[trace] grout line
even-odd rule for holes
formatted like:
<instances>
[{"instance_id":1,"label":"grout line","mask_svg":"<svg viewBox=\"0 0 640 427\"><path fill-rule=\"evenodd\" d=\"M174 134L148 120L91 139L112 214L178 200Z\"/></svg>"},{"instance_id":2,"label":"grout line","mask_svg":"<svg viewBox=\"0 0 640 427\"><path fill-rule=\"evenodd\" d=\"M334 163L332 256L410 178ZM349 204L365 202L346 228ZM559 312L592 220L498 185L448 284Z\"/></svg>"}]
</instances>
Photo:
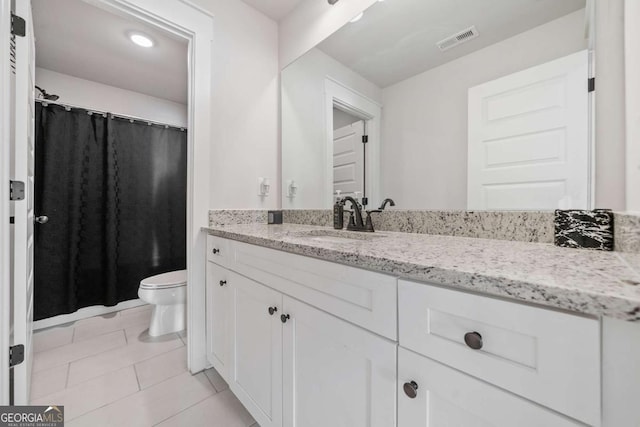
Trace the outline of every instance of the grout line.
<instances>
[{"instance_id":1,"label":"grout line","mask_svg":"<svg viewBox=\"0 0 640 427\"><path fill-rule=\"evenodd\" d=\"M127 395L123 396L116 400L112 402L107 403L94 409L90 411L77 416L76 418L92 413L108 406L113 405L123 400L142 392L143 391L139 390L134 392ZM216 394L212 393L202 399L166 418L153 425L161 423L185 410L190 408L200 403ZM179 374L163 380L144 389L144 391L148 390L161 384L178 376L189 372L186 371ZM133 365L130 365L121 369L125 369Z\"/></svg>"},{"instance_id":2,"label":"grout line","mask_svg":"<svg viewBox=\"0 0 640 427\"><path fill-rule=\"evenodd\" d=\"M66 375L64 390L65 388L65 391L68 387L69 378L70 374L70 370L71 362L69 362L66 367L67 370Z\"/></svg>"},{"instance_id":3,"label":"grout line","mask_svg":"<svg viewBox=\"0 0 640 427\"><path fill-rule=\"evenodd\" d=\"M194 407L215 395L216 394L211 394L187 407L161 420L154 424L153 425L153 426L157 426L170 419L175 417L180 414Z\"/></svg>"},{"instance_id":4,"label":"grout line","mask_svg":"<svg viewBox=\"0 0 640 427\"><path fill-rule=\"evenodd\" d=\"M138 375L136 367L136 365L135 363L131 365L133 368L136 379L138 386L138 391L141 391L142 389Z\"/></svg>"},{"instance_id":5,"label":"grout line","mask_svg":"<svg viewBox=\"0 0 640 427\"><path fill-rule=\"evenodd\" d=\"M125 345L115 346L115 347L104 350L101 352L90 354L77 359L69 360L65 362L56 365L48 366L40 371L50 369L56 367L60 367L64 365L64 364L68 364L70 365L75 362L100 355L114 350L122 348L126 346L126 343ZM113 331L109 333L113 333L118 332L120 331ZM73 344L66 344L69 345L73 345L76 343L71 343ZM126 340L126 335L125 337L125 342Z\"/></svg>"},{"instance_id":6,"label":"grout line","mask_svg":"<svg viewBox=\"0 0 640 427\"><path fill-rule=\"evenodd\" d=\"M84 380L73 385L72 387L76 386L83 383L119 370L123 369L127 367L147 361L159 356L164 355L170 352L181 348L183 346L177 346L179 347L172 348L168 350L155 354L144 359L139 360L132 364L133 365L128 365L111 370L99 375L85 379ZM128 346L121 346L111 349L107 350L103 352L88 356L77 360L83 360L92 357L94 357L117 350L127 347Z\"/></svg>"},{"instance_id":7,"label":"grout line","mask_svg":"<svg viewBox=\"0 0 640 427\"><path fill-rule=\"evenodd\" d=\"M95 412L115 403L125 399L129 398L139 392L140 391L136 391L121 397L115 401L107 403L106 403L87 412L78 415L73 418L64 421L70 421L76 419L77 419L91 413Z\"/></svg>"}]
</instances>

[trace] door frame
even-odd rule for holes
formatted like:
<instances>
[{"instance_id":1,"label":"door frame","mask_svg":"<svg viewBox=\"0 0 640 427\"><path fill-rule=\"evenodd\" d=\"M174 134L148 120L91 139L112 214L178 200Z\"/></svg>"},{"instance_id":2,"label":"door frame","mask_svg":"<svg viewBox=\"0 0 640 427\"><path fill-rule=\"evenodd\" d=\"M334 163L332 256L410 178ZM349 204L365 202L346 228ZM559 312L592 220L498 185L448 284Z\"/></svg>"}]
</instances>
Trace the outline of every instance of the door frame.
<instances>
[{"instance_id":1,"label":"door frame","mask_svg":"<svg viewBox=\"0 0 640 427\"><path fill-rule=\"evenodd\" d=\"M366 186L365 191L369 201L369 206L377 206L381 201L381 170L380 163L381 141L380 137L382 106L378 103L329 76L325 76L325 146L324 205L330 208L334 203L333 186L333 107L365 120L365 132L368 136L367 153L365 161L366 173Z\"/></svg>"},{"instance_id":2,"label":"door frame","mask_svg":"<svg viewBox=\"0 0 640 427\"><path fill-rule=\"evenodd\" d=\"M210 189L209 164L210 152L211 119L213 112L212 95L214 17L210 12L186 0L179 0L171 2L152 0L82 0L88 3L112 12L134 18L188 40L188 152L187 169L188 177L187 200L187 279L189 284L187 288L188 368L193 373L201 371L209 366L206 357L205 297L206 235L201 230L208 225L208 214Z\"/></svg>"},{"instance_id":3,"label":"door frame","mask_svg":"<svg viewBox=\"0 0 640 427\"><path fill-rule=\"evenodd\" d=\"M11 118L10 93L10 65L8 55L3 54L0 59L0 194L0 367L0 405L9 405L9 357L8 350L10 343L10 253L10 213L9 190L10 168L10 123ZM10 0L0 0L0 45L9 47L10 39L10 23L11 9Z\"/></svg>"}]
</instances>

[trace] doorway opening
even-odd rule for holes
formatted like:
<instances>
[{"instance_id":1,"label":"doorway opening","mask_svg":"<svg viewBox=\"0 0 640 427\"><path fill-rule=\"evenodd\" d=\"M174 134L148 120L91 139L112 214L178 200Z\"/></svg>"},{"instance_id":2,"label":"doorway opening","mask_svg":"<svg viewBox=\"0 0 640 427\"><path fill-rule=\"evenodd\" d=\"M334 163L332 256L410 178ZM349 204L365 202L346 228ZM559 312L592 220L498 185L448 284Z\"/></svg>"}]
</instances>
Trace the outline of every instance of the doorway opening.
<instances>
[{"instance_id":1,"label":"doorway opening","mask_svg":"<svg viewBox=\"0 0 640 427\"><path fill-rule=\"evenodd\" d=\"M186 46L185 65L187 79L186 90L186 125L183 129L188 129L186 163L187 175L184 180L183 190L186 200L186 224L183 228L186 245L185 263L190 284L188 300L194 301L189 310L196 313L204 311L204 283L204 257L205 237L201 235L200 228L207 225L208 199L203 195L208 194L209 183L206 166L209 150L208 141L211 106L210 83L212 56L211 48L213 27L211 15L185 2L170 5L164 4L150 4L142 0L89 0L81 2L85 6L89 4L123 17L124 16L166 32L175 38L181 39ZM4 340L9 337L9 330L13 330L12 345L24 345L27 360L11 369L14 379L12 388L14 404L28 404L28 379L31 373L32 349L31 333L33 326L33 300L28 298L27 277L33 277L33 264L23 260L31 269L31 273L24 269L25 280L2 280L3 294L14 283L11 302L3 306L11 309L11 325L5 324L1 332ZM15 97L21 99L26 108L16 108L16 113L24 115L22 123L18 118L11 124L19 132L28 132L34 129L24 118L29 115L22 110L34 109L36 93L41 96L47 108L58 107L65 112L81 110L82 105L63 103L62 90L57 90L38 84L42 91L35 89L36 77L33 71L30 84L23 85L29 89ZM110 109L101 109L88 105L81 113L108 120L120 120L134 123L143 118L148 127L159 126L165 129L175 124L163 119L153 120L146 117ZM189 351L188 364L193 373L207 367L204 346L204 325L196 325L189 335L197 339L187 341ZM31 1L17 2L21 9L15 11L20 16L25 16L31 24ZM14 276L23 274L23 270L13 268L13 264L3 258L1 267L11 267ZM22 258L29 260L29 251L23 253L10 248L15 259ZM8 371L2 374L3 398L8 387ZM29 218L28 214L19 220L28 225L28 218L35 219L33 209ZM2 138L3 150L11 146L9 138ZM29 25L31 39L24 38L25 43L33 43L33 30ZM27 188L27 198L33 202L33 189ZM35 60L30 59L25 68L35 66ZM16 137L16 147L27 141ZM14 206L3 200L4 207ZM17 45L17 51L21 52L24 47ZM2 84L10 84L6 76ZM127 103L128 107L139 105L134 103ZM199 67L193 67L197 58ZM53 99L52 95L59 95L59 99ZM17 329L25 332L16 335ZM29 73L18 73L24 77ZM3 235L9 231L3 229Z\"/></svg>"}]
</instances>

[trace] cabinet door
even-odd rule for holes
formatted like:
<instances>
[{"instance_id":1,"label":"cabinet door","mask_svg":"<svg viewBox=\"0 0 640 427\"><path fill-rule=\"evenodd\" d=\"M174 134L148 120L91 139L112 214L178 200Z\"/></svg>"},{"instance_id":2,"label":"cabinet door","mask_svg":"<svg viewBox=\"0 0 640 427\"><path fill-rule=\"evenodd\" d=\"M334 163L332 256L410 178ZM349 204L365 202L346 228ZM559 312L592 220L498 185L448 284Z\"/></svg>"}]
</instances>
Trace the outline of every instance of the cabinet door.
<instances>
[{"instance_id":1,"label":"cabinet door","mask_svg":"<svg viewBox=\"0 0 640 427\"><path fill-rule=\"evenodd\" d=\"M398 427L563 427L584 425L535 404L529 401L443 365L439 363L400 347L398 351Z\"/></svg>"},{"instance_id":2,"label":"cabinet door","mask_svg":"<svg viewBox=\"0 0 640 427\"><path fill-rule=\"evenodd\" d=\"M207 262L206 310L207 344L207 352L208 360L224 379L228 381L228 376L229 370L228 363L230 359L231 344L230 337L230 318L231 296L229 278L229 271L211 262Z\"/></svg>"},{"instance_id":3,"label":"cabinet door","mask_svg":"<svg viewBox=\"0 0 640 427\"><path fill-rule=\"evenodd\" d=\"M258 283L232 272L230 278L232 297L232 326L233 342L231 366L230 388L251 414L262 427L280 427L282 423L282 324L280 319L282 300L281 294Z\"/></svg>"},{"instance_id":4,"label":"cabinet door","mask_svg":"<svg viewBox=\"0 0 640 427\"><path fill-rule=\"evenodd\" d=\"M396 425L396 344L347 322L298 301L284 296L283 313L289 316L283 326L283 410L284 427L391 427Z\"/></svg>"}]
</instances>

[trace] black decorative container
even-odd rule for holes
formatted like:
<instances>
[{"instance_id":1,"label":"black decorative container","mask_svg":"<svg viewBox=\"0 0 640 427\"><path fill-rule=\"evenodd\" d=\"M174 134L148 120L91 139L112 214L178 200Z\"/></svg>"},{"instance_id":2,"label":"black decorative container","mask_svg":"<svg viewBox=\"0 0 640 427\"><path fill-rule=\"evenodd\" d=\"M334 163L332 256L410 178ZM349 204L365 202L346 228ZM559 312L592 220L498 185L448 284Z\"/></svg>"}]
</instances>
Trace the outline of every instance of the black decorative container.
<instances>
[{"instance_id":1,"label":"black decorative container","mask_svg":"<svg viewBox=\"0 0 640 427\"><path fill-rule=\"evenodd\" d=\"M554 242L556 246L574 248L580 248L609 251L614 250L614 216L612 210L597 209L599 210L556 210L554 223L555 225L555 237Z\"/></svg>"}]
</instances>

